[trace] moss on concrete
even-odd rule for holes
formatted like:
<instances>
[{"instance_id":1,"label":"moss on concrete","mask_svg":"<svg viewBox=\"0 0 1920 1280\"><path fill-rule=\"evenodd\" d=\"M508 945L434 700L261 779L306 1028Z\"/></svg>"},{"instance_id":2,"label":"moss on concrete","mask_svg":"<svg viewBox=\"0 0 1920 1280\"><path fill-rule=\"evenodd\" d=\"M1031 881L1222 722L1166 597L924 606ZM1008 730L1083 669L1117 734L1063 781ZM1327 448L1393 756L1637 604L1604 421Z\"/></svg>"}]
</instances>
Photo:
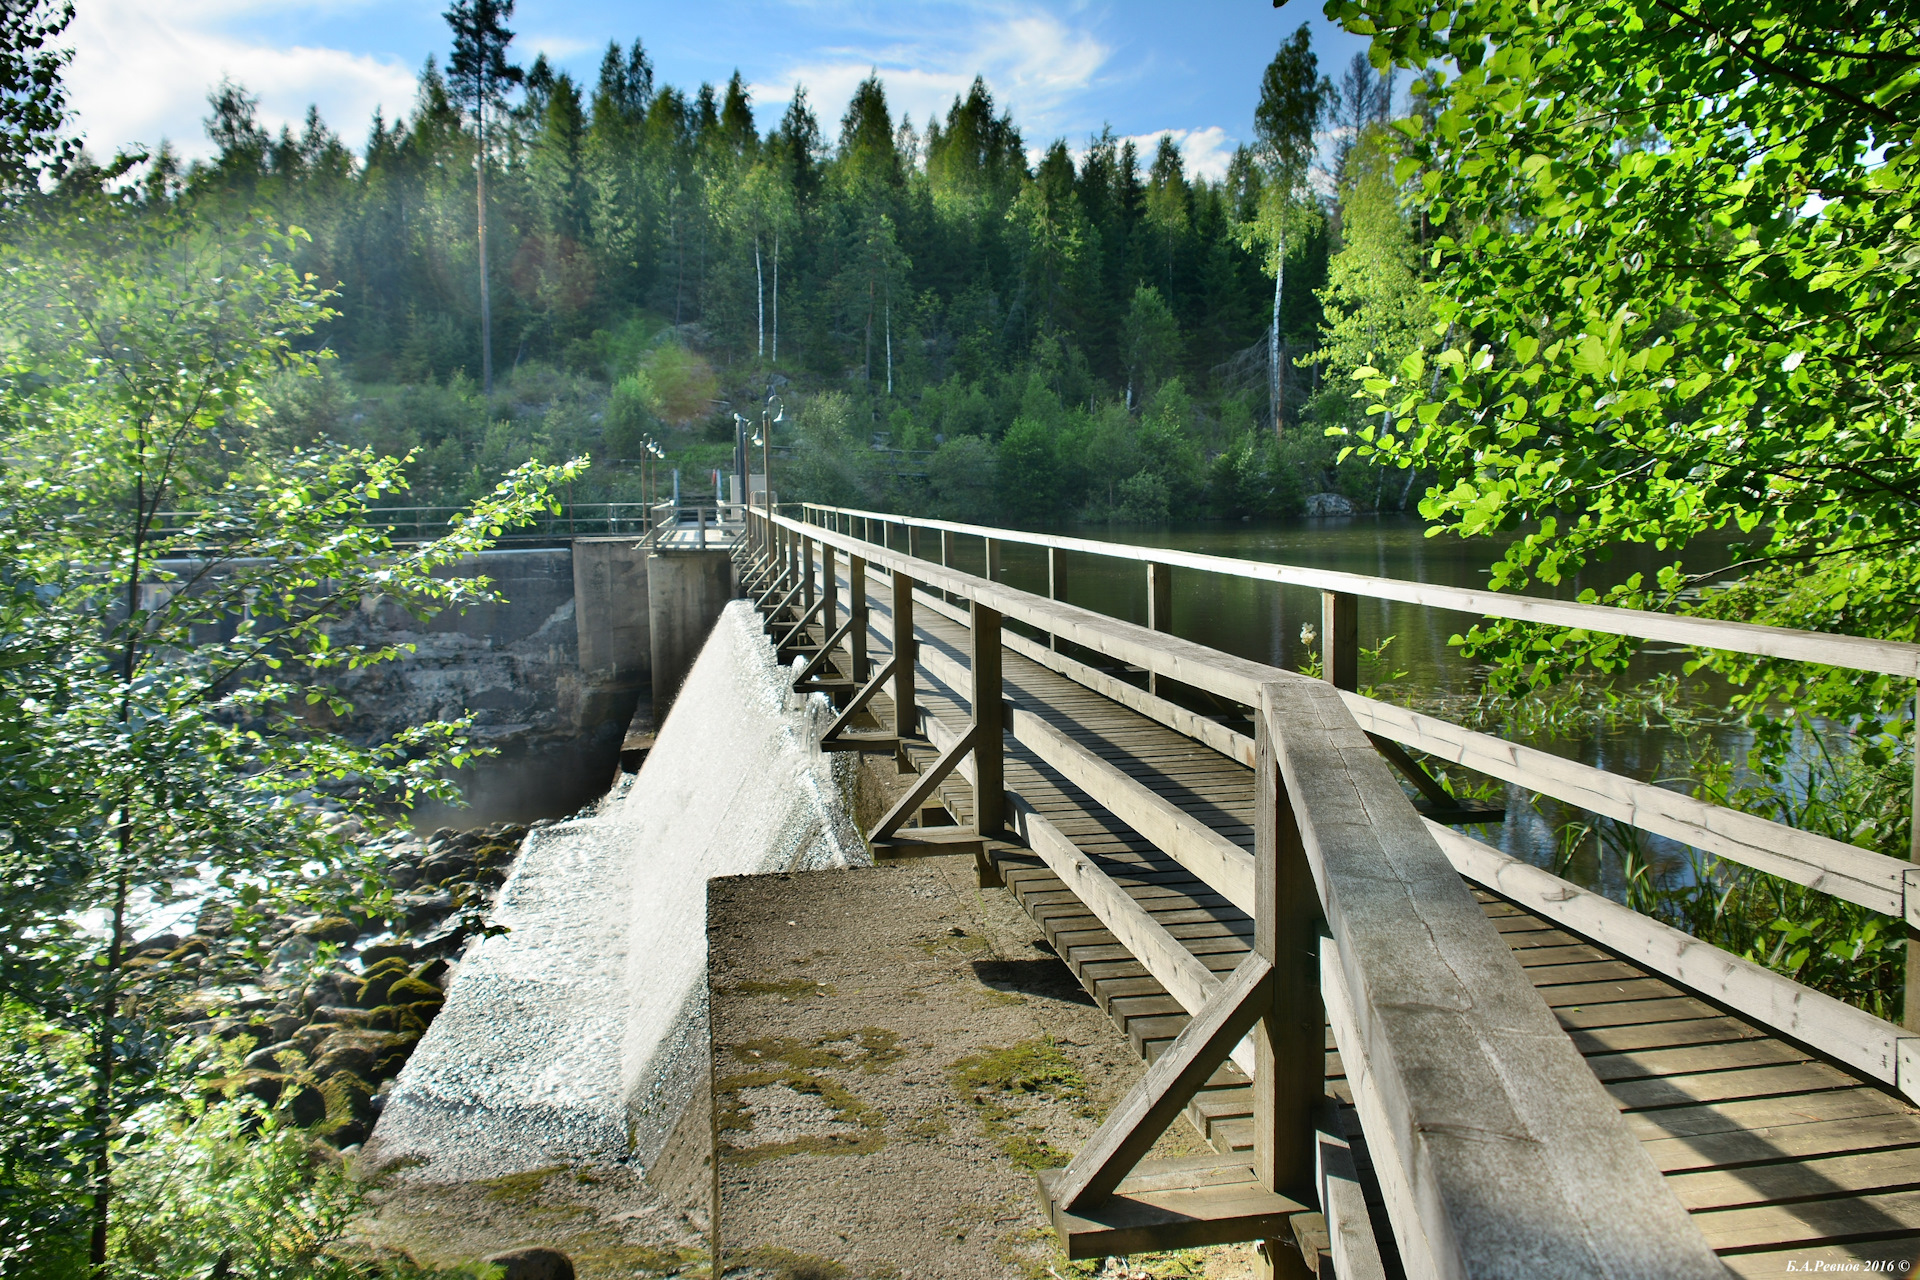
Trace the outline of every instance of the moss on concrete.
<instances>
[{"instance_id":1,"label":"moss on concrete","mask_svg":"<svg viewBox=\"0 0 1920 1280\"><path fill-rule=\"evenodd\" d=\"M1042 1137L1043 1126L1028 1125L1022 1115L1037 1099L1070 1107L1083 1115L1091 1113L1092 1091L1081 1072L1049 1036L995 1048L955 1061L948 1072L960 1097L974 1107L990 1140L1014 1165L1031 1171L1065 1165L1069 1157Z\"/></svg>"}]
</instances>

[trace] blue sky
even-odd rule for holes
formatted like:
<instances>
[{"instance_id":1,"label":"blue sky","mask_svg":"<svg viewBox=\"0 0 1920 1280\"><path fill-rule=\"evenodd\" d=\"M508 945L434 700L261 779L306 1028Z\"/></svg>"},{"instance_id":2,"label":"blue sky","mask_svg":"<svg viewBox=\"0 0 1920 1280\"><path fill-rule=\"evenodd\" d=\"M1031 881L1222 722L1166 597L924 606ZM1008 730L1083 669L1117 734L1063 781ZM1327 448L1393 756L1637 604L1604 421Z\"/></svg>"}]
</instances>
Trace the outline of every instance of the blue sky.
<instances>
[{"instance_id":1,"label":"blue sky","mask_svg":"<svg viewBox=\"0 0 1920 1280\"><path fill-rule=\"evenodd\" d=\"M830 137L854 84L878 69L894 106L921 124L980 73L1035 147L1064 135L1076 149L1104 124L1137 139L1172 130L1200 172L1217 173L1250 130L1260 73L1284 36L1309 21L1324 70L1333 76L1364 43L1331 26L1309 0L1275 11L1268 0L1023 0L895 0L891 3L832 3L827 0L699 0L695 3L521 0L512 23L515 55L524 65L538 52L590 83L608 39L643 40L660 80L692 90L704 79L721 84L737 67L751 87L763 129L778 118L796 83L804 83ZM188 157L209 151L200 123L209 86L229 75L260 96L262 118L272 127L301 118L311 101L356 150L376 105L391 117L410 108L415 76L428 53L444 56L448 34L436 0L78 0L69 83L78 125L96 156L167 137Z\"/></svg>"}]
</instances>

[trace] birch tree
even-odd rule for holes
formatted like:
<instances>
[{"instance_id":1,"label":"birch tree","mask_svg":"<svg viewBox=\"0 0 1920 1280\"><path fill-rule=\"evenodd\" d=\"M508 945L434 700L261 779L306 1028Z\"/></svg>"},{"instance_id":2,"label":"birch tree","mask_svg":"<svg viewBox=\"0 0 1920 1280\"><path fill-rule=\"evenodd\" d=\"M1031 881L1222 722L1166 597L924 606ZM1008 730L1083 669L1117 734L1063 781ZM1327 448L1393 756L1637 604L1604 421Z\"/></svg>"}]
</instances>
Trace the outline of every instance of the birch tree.
<instances>
[{"instance_id":1,"label":"birch tree","mask_svg":"<svg viewBox=\"0 0 1920 1280\"><path fill-rule=\"evenodd\" d=\"M1255 113L1256 148L1264 174L1256 219L1245 231L1249 245L1262 248L1265 268L1275 281L1268 341L1270 411L1276 436L1283 433L1286 344L1282 321L1286 266L1290 244L1296 245L1321 215L1308 182L1316 147L1315 137L1332 95L1331 83L1319 73L1308 26L1303 23L1282 47L1263 73L1260 100Z\"/></svg>"}]
</instances>

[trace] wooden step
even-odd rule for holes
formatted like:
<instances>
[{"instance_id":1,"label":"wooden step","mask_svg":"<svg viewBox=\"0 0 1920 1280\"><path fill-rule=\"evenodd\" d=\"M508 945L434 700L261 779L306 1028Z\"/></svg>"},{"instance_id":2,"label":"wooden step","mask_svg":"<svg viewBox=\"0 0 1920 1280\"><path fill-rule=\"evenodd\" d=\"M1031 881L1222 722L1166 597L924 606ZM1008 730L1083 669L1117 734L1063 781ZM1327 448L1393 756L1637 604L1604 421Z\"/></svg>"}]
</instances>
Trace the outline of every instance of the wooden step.
<instances>
[{"instance_id":1,"label":"wooden step","mask_svg":"<svg viewBox=\"0 0 1920 1280\"><path fill-rule=\"evenodd\" d=\"M1311 1207L1264 1189L1245 1158L1208 1156L1142 1164L1101 1204L1068 1210L1056 1203L1052 1189L1062 1176L1063 1170L1044 1170L1037 1175L1041 1197L1071 1260L1127 1255L1131 1253L1278 1238L1290 1233L1292 1217L1311 1211Z\"/></svg>"},{"instance_id":2,"label":"wooden step","mask_svg":"<svg viewBox=\"0 0 1920 1280\"><path fill-rule=\"evenodd\" d=\"M836 737L822 741L821 750L825 752L854 752L891 755L897 751L901 740L892 734L865 732L844 732Z\"/></svg>"},{"instance_id":3,"label":"wooden step","mask_svg":"<svg viewBox=\"0 0 1920 1280\"><path fill-rule=\"evenodd\" d=\"M877 857L896 858L965 855L983 856L987 842L969 827L937 827L906 828L889 837L869 841Z\"/></svg>"}]
</instances>

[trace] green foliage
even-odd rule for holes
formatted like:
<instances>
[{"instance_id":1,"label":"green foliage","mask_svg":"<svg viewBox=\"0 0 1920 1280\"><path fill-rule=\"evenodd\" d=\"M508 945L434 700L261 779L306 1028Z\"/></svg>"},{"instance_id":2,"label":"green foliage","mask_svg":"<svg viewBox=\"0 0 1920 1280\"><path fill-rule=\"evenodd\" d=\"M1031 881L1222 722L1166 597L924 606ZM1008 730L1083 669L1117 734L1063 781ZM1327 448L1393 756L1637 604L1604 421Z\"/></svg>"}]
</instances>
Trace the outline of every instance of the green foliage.
<instances>
[{"instance_id":1,"label":"green foliage","mask_svg":"<svg viewBox=\"0 0 1920 1280\"><path fill-rule=\"evenodd\" d=\"M1355 431L1361 450L1440 474L1421 512L1460 534L1518 530L1492 581L1501 590L1556 583L1622 542L1646 542L1676 558L1651 581L1635 576L1602 599L1643 608L1680 607L1740 620L1911 641L1920 615L1920 430L1912 410L1917 209L1915 16L1901 7L1766 3L1700 15L1637 0L1536 10L1504 0L1431 7L1338 2L1328 7L1354 30L1374 33L1374 60L1422 68L1424 115L1400 122L1399 180L1412 182L1419 214L1434 225L1432 314L1441 349L1371 370L1364 383L1372 408L1413 426L1405 438ZM1720 655L1704 658L1746 687L1741 704L1758 715L1772 703L1890 729L1910 691L1905 681ZM1615 671L1633 647L1617 639L1488 625L1468 633L1468 650L1542 681L1584 665ZM1730 566L1689 573L1678 553L1722 530L1734 536ZM1763 753L1777 773L1787 730L1762 733Z\"/></svg>"},{"instance_id":2,"label":"green foliage","mask_svg":"<svg viewBox=\"0 0 1920 1280\"><path fill-rule=\"evenodd\" d=\"M1349 155L1341 211L1341 247L1329 261L1328 280L1320 295L1326 314L1321 353L1334 379L1366 367L1397 368L1403 359L1423 346L1431 328L1426 295L1422 288L1418 248L1400 205L1400 193L1392 178L1394 147L1378 127L1366 130Z\"/></svg>"},{"instance_id":3,"label":"green foliage","mask_svg":"<svg viewBox=\"0 0 1920 1280\"><path fill-rule=\"evenodd\" d=\"M709 363L702 356L675 342L663 342L653 348L640 363L640 369L652 391L652 406L657 414L669 422L682 426L709 415L718 389L718 382Z\"/></svg>"},{"instance_id":4,"label":"green foliage","mask_svg":"<svg viewBox=\"0 0 1920 1280\"><path fill-rule=\"evenodd\" d=\"M607 402L603 440L608 454L615 459L637 459L643 456L647 443L659 430L659 400L648 374L637 372L620 379L613 386Z\"/></svg>"},{"instance_id":5,"label":"green foliage","mask_svg":"<svg viewBox=\"0 0 1920 1280\"><path fill-rule=\"evenodd\" d=\"M230 914L237 938L253 942L268 907L338 914L385 900L381 874L311 803L322 795L377 830L423 795L453 798L443 772L472 758L463 722L420 725L387 743L357 747L318 728L350 710L329 685L334 674L396 657L398 650L335 644L329 625L379 596L422 615L493 598L485 580L434 576L550 502L547 489L579 468L518 467L435 542L401 548L363 521L368 508L403 490L405 460L332 445L286 453L250 446L266 415L265 386L315 368L298 344L329 317L328 296L284 265L293 234L264 223L139 214L99 199L5 253L11 305L0 321L0 425L9 465L0 475L0 704L16 712L0 730L0 991L15 1038L9 1090L37 1098L40 1140L17 1152L0 1205L5 1237L33 1247L69 1228L82 1196L96 1224L108 1220L116 1159L143 1139L128 1118L178 1084L166 1015L197 980L200 956L134 957L139 920L193 898Z\"/></svg>"}]
</instances>

